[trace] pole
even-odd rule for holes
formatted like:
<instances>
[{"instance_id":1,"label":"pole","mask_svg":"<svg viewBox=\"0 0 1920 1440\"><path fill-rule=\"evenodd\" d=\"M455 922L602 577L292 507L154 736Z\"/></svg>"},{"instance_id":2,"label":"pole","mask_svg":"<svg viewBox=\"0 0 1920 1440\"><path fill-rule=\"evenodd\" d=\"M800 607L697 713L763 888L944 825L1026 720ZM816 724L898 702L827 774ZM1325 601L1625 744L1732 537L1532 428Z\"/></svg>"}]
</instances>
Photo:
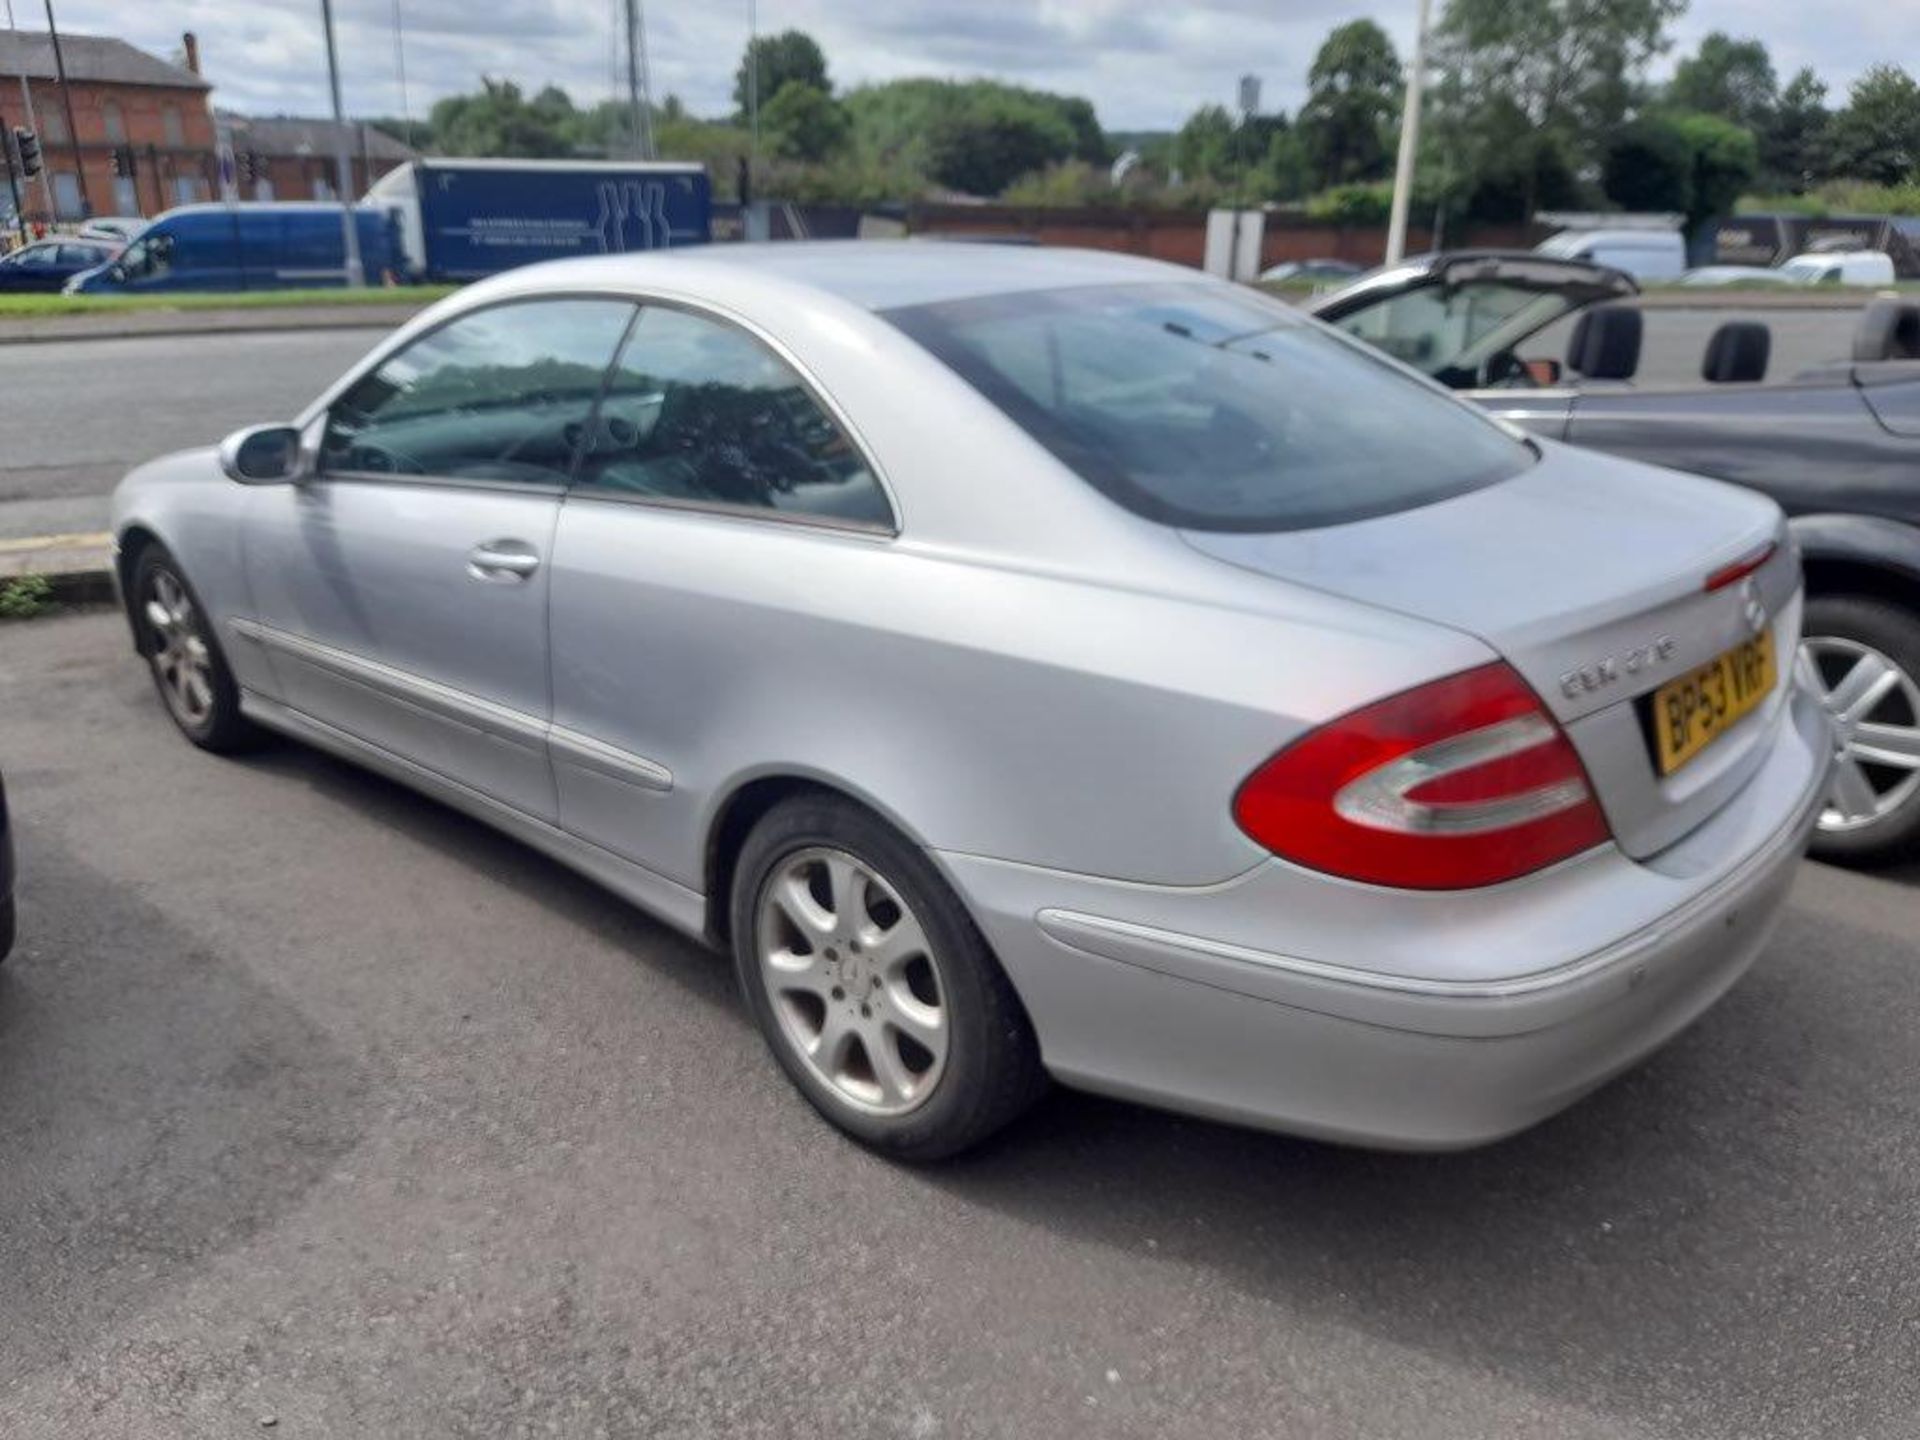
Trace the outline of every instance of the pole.
<instances>
[{"instance_id":1,"label":"pole","mask_svg":"<svg viewBox=\"0 0 1920 1440\"><path fill-rule=\"evenodd\" d=\"M365 286L365 274L360 251L355 214L351 199L352 185L351 160L342 104L331 0L321 0L321 5L335 133L335 157L336 181L340 203L345 265L344 275L346 286L353 288Z\"/></svg>"},{"instance_id":2,"label":"pole","mask_svg":"<svg viewBox=\"0 0 1920 1440\"><path fill-rule=\"evenodd\" d=\"M52 44L57 79L61 89L69 140L80 196L83 218L89 218L94 214L80 149L71 93L66 76L62 51L55 20L52 0L44 0Z\"/></svg>"},{"instance_id":3,"label":"pole","mask_svg":"<svg viewBox=\"0 0 1920 1440\"><path fill-rule=\"evenodd\" d=\"M1418 0L1417 30L1408 72L1384 264L1391 266L1399 263L1404 255L1407 224L1418 139L1420 111L1430 7L1430 0Z\"/></svg>"},{"instance_id":4,"label":"pole","mask_svg":"<svg viewBox=\"0 0 1920 1440\"><path fill-rule=\"evenodd\" d=\"M0 114L0 158L4 159L16 224L22 245L28 242L28 233L22 207L21 194L13 159L13 141L4 119Z\"/></svg>"},{"instance_id":5,"label":"pole","mask_svg":"<svg viewBox=\"0 0 1920 1440\"><path fill-rule=\"evenodd\" d=\"M644 6L644 0L634 0L636 49L638 57L640 110L643 159L651 161L657 158L651 120L651 87Z\"/></svg>"},{"instance_id":6,"label":"pole","mask_svg":"<svg viewBox=\"0 0 1920 1440\"><path fill-rule=\"evenodd\" d=\"M406 144L411 148L414 143L414 139L405 66L402 0L392 0L395 64L403 129Z\"/></svg>"},{"instance_id":7,"label":"pole","mask_svg":"<svg viewBox=\"0 0 1920 1440\"><path fill-rule=\"evenodd\" d=\"M747 100L750 134L748 172L750 180L757 177L759 142L758 67L757 40L757 0L748 0L749 44L747 51Z\"/></svg>"},{"instance_id":8,"label":"pole","mask_svg":"<svg viewBox=\"0 0 1920 1440\"><path fill-rule=\"evenodd\" d=\"M38 134L39 128L29 84L23 64L19 82L26 127ZM46 215L50 222L54 215L54 198L52 192L50 174L43 165L39 178ZM17 31L18 27L13 13L13 0L5 0L8 28Z\"/></svg>"},{"instance_id":9,"label":"pole","mask_svg":"<svg viewBox=\"0 0 1920 1440\"><path fill-rule=\"evenodd\" d=\"M626 60L630 142L634 158L651 159L650 123L643 102L643 85L641 76L643 44L638 0L624 0L626 39Z\"/></svg>"}]
</instances>

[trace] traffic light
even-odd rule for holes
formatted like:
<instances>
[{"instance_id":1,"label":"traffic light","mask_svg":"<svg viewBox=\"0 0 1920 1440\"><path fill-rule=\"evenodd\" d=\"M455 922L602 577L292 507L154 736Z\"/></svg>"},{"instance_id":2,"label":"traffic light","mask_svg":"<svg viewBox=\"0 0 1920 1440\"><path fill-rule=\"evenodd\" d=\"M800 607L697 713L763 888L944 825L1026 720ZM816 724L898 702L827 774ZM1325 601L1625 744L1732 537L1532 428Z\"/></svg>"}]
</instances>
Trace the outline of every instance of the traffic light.
<instances>
[{"instance_id":1,"label":"traffic light","mask_svg":"<svg viewBox=\"0 0 1920 1440\"><path fill-rule=\"evenodd\" d=\"M129 175L131 170L131 153L122 147L116 146L110 150L109 162L112 175L119 179Z\"/></svg>"},{"instance_id":2,"label":"traffic light","mask_svg":"<svg viewBox=\"0 0 1920 1440\"><path fill-rule=\"evenodd\" d=\"M245 151L238 156L240 178L244 184L251 186L257 178L257 164L255 152Z\"/></svg>"},{"instance_id":3,"label":"traffic light","mask_svg":"<svg viewBox=\"0 0 1920 1440\"><path fill-rule=\"evenodd\" d=\"M34 131L25 127L16 126L12 132L22 175L30 179L40 174L44 168L39 137Z\"/></svg>"}]
</instances>

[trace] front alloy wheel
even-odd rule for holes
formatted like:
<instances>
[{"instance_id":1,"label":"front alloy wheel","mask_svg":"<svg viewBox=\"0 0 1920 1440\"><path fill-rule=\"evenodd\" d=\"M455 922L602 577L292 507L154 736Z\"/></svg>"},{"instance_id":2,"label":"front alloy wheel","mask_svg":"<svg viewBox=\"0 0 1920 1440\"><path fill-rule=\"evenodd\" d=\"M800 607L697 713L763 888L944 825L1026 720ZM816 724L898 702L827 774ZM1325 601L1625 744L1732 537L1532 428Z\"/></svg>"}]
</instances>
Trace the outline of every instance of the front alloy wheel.
<instances>
[{"instance_id":1,"label":"front alloy wheel","mask_svg":"<svg viewBox=\"0 0 1920 1440\"><path fill-rule=\"evenodd\" d=\"M219 754L247 748L259 734L241 712L239 690L214 637L211 621L173 557L157 543L147 544L138 555L128 591L140 649L148 662L158 692L178 728L194 744Z\"/></svg>"},{"instance_id":2,"label":"front alloy wheel","mask_svg":"<svg viewBox=\"0 0 1920 1440\"><path fill-rule=\"evenodd\" d=\"M149 660L163 698L177 722L191 733L205 729L215 708L210 650L198 614L180 579L170 570L157 566L152 572L143 610L152 638Z\"/></svg>"}]
</instances>

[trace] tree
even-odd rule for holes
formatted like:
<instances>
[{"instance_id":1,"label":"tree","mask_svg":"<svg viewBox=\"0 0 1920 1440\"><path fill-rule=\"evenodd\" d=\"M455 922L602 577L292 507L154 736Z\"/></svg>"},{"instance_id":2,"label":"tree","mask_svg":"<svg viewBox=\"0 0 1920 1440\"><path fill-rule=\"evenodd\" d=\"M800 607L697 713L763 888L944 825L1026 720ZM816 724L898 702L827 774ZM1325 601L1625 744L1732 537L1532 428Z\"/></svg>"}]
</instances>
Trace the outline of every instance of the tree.
<instances>
[{"instance_id":1,"label":"tree","mask_svg":"<svg viewBox=\"0 0 1920 1440\"><path fill-rule=\"evenodd\" d=\"M1686 213L1692 202L1693 155L1690 142L1669 115L1656 113L1639 117L1614 136L1603 160L1603 184L1607 197L1629 211Z\"/></svg>"},{"instance_id":2,"label":"tree","mask_svg":"<svg viewBox=\"0 0 1920 1440\"><path fill-rule=\"evenodd\" d=\"M1722 117L1692 112L1660 111L1642 115L1620 132L1608 149L1603 170L1607 195L1628 210L1675 211L1686 215L1690 234L1702 223L1729 213L1758 170L1757 145L1751 133Z\"/></svg>"},{"instance_id":3,"label":"tree","mask_svg":"<svg viewBox=\"0 0 1920 1440\"><path fill-rule=\"evenodd\" d=\"M1576 148L1601 145L1620 126L1635 100L1635 85L1647 62L1666 47L1666 26L1684 11L1686 0L1450 0L1435 37L1435 59L1465 106L1479 106L1498 99L1512 102L1534 128L1547 130Z\"/></svg>"},{"instance_id":4,"label":"tree","mask_svg":"<svg viewBox=\"0 0 1920 1440\"><path fill-rule=\"evenodd\" d=\"M939 117L929 138L928 172L937 182L974 196L995 196L1021 176L1071 156L1076 141L1071 127L1057 112L1016 93L986 92Z\"/></svg>"},{"instance_id":5,"label":"tree","mask_svg":"<svg viewBox=\"0 0 1920 1440\"><path fill-rule=\"evenodd\" d=\"M1183 178L1190 180L1206 179L1227 182L1234 172L1233 151L1233 118L1224 106L1208 105L1199 108L1189 117L1175 137L1172 149L1172 162Z\"/></svg>"},{"instance_id":6,"label":"tree","mask_svg":"<svg viewBox=\"0 0 1920 1440\"><path fill-rule=\"evenodd\" d=\"M909 79L849 91L844 103L853 125L853 151L864 173L915 173L978 196L996 194L1018 177L1072 157L1103 164L1108 149L1089 104L1079 98L992 82Z\"/></svg>"},{"instance_id":7,"label":"tree","mask_svg":"<svg viewBox=\"0 0 1920 1440\"><path fill-rule=\"evenodd\" d=\"M763 128L771 135L773 153L780 158L817 164L846 147L851 131L851 123L842 105L821 89L797 80L788 80L761 111Z\"/></svg>"},{"instance_id":8,"label":"tree","mask_svg":"<svg viewBox=\"0 0 1920 1440\"><path fill-rule=\"evenodd\" d=\"M1327 186L1379 177L1386 172L1389 153L1386 130L1398 111L1403 78L1400 63L1387 34L1371 20L1357 20L1335 28L1319 49L1308 73L1308 95L1296 122L1320 184Z\"/></svg>"},{"instance_id":9,"label":"tree","mask_svg":"<svg viewBox=\"0 0 1920 1440\"><path fill-rule=\"evenodd\" d=\"M1801 194L1829 169L1828 132L1832 119L1825 105L1826 87L1809 67L1799 70L1781 91L1773 113L1758 134L1761 170L1767 186Z\"/></svg>"},{"instance_id":10,"label":"tree","mask_svg":"<svg viewBox=\"0 0 1920 1440\"><path fill-rule=\"evenodd\" d=\"M1676 116L1673 122L1689 148L1692 162L1689 202L1685 207L1690 235L1702 224L1732 213L1735 203L1758 172L1758 146L1752 133L1731 121L1716 115L1688 113Z\"/></svg>"},{"instance_id":11,"label":"tree","mask_svg":"<svg viewBox=\"0 0 1920 1440\"><path fill-rule=\"evenodd\" d=\"M1903 68L1886 63L1869 68L1852 86L1847 107L1835 116L1831 127L1832 163L1836 174L1893 185L1920 175L1920 86Z\"/></svg>"},{"instance_id":12,"label":"tree","mask_svg":"<svg viewBox=\"0 0 1920 1440\"><path fill-rule=\"evenodd\" d=\"M1717 30L1706 35L1694 56L1681 60L1667 89L1667 101L1677 108L1718 116L1758 133L1769 123L1778 103L1777 80L1765 46L1757 39L1737 39Z\"/></svg>"},{"instance_id":13,"label":"tree","mask_svg":"<svg viewBox=\"0 0 1920 1440\"><path fill-rule=\"evenodd\" d=\"M823 51L811 37L799 30L789 30L775 35L754 37L748 44L736 73L734 99L737 111L743 116L748 112L750 92L754 90L749 77L757 77L757 103L764 107L789 83L797 82L831 95L832 88Z\"/></svg>"},{"instance_id":14,"label":"tree","mask_svg":"<svg viewBox=\"0 0 1920 1440\"><path fill-rule=\"evenodd\" d=\"M514 82L482 77L482 90L470 94L449 96L435 103L428 122L437 148L444 154L489 157L530 158L564 157L572 152L571 131L578 118L567 95L549 85L530 104Z\"/></svg>"}]
</instances>

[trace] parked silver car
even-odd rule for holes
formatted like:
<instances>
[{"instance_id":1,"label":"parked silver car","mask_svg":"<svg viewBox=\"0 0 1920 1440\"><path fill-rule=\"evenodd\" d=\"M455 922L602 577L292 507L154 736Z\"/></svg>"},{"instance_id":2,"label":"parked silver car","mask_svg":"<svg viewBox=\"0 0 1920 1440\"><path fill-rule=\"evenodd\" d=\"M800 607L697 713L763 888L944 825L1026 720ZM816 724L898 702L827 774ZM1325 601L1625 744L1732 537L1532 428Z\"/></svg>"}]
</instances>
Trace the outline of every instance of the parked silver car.
<instances>
[{"instance_id":1,"label":"parked silver car","mask_svg":"<svg viewBox=\"0 0 1920 1440\"><path fill-rule=\"evenodd\" d=\"M1821 707L1794 675L1801 588L1778 508L1761 496L1527 438L1365 347L1256 293L1132 257L989 247L870 243L712 248L531 266L468 288L407 325L295 419L139 468L117 490L113 526L133 631L175 722L198 745L229 751L265 726L365 763L525 839L734 957L748 1003L779 1063L825 1116L868 1143L909 1158L955 1152L1014 1117L1047 1077L1208 1116L1405 1148L1472 1145L1531 1125L1649 1053L1722 995L1760 951L1819 807L1832 744Z\"/></svg>"}]
</instances>

